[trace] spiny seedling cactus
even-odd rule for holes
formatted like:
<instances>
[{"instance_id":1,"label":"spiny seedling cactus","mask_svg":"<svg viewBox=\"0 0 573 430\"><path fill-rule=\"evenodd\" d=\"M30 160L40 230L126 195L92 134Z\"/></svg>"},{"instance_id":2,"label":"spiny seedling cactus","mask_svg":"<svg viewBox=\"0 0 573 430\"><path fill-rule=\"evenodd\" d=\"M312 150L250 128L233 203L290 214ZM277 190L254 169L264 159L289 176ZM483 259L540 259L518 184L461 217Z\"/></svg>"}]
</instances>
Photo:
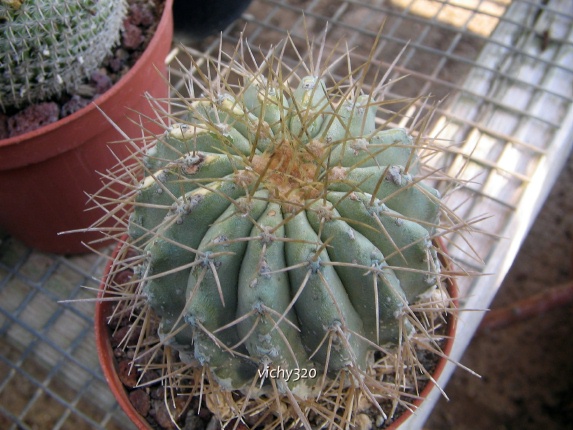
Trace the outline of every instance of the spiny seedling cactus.
<instances>
[{"instance_id":1,"label":"spiny seedling cactus","mask_svg":"<svg viewBox=\"0 0 573 430\"><path fill-rule=\"evenodd\" d=\"M416 347L440 353L438 327L452 304L447 298L446 279L435 238L454 228L441 223L442 218L463 225L441 202L440 193L423 181L428 174L418 153L431 144L403 129L389 126L400 114L381 115L393 101L384 99L384 84L368 89L364 83L372 58L337 81L329 69L351 55L347 52L323 68L324 40L315 61L288 67L282 59L287 48L299 53L291 37L257 63L251 49L241 41L233 54L215 61L207 71L195 64L189 79L190 96L171 100L170 124L142 153L137 151L106 179L127 185L124 196L98 204L108 211L103 219L116 218L119 225L107 233L119 239L123 247L107 279L107 290L159 317L159 345L176 351L184 367L199 370L199 380L181 385L198 387L213 411L224 421L258 414L268 407L274 419L256 422L269 428L286 425L347 427L367 402L383 418L393 415L398 404L409 404L403 393L415 398L419 388L416 376L429 374L417 357ZM116 281L115 275L128 267L135 273L128 282ZM176 379L172 370L166 378Z\"/></svg>"},{"instance_id":2,"label":"spiny seedling cactus","mask_svg":"<svg viewBox=\"0 0 573 430\"><path fill-rule=\"evenodd\" d=\"M118 42L121 28L126 12L126 1L120 0L0 0L0 107L6 109L13 106L19 107L26 103L40 101L63 92L75 90L85 78L98 68L114 44Z\"/></svg>"}]
</instances>

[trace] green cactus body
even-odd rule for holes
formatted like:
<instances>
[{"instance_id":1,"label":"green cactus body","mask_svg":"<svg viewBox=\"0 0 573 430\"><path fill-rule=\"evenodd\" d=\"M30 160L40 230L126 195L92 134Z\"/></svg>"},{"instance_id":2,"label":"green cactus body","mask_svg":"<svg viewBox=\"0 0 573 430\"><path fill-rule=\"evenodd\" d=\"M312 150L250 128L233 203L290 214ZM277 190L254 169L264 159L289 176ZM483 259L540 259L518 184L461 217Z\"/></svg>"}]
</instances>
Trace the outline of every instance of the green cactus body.
<instances>
[{"instance_id":1,"label":"green cactus body","mask_svg":"<svg viewBox=\"0 0 573 430\"><path fill-rule=\"evenodd\" d=\"M398 344L415 330L406 317L410 305L437 285L440 266L432 241L440 218L440 194L417 178L420 165L413 140L404 129L378 130L375 122L377 107L373 97L364 94L340 96L316 76L303 77L297 88L243 73L245 85L232 95L218 94L190 103L185 122L172 125L148 150L142 163L147 176L141 183L134 200L129 229L131 241L144 251L145 261L139 271L149 305L161 319L160 335L189 362L197 361L208 369L223 390L268 391L271 386L305 399L321 389L319 382L345 371L351 384L361 385L361 375L367 375L375 351ZM316 369L307 380L282 378L272 385L263 370L276 369Z\"/></svg>"},{"instance_id":2,"label":"green cactus body","mask_svg":"<svg viewBox=\"0 0 573 430\"><path fill-rule=\"evenodd\" d=\"M160 331L165 336L170 336L176 326L180 325L184 319L182 313L185 308L187 285L194 259L201 241L211 225L229 205L231 200L237 199L244 194L244 190L235 184L232 177L228 176L214 183L209 184L181 196L173 204L156 233L144 248L150 260L145 270L146 276L143 280L150 305L162 318ZM172 342L186 351L191 347L189 330L182 330Z\"/></svg>"},{"instance_id":3,"label":"green cactus body","mask_svg":"<svg viewBox=\"0 0 573 430\"><path fill-rule=\"evenodd\" d=\"M287 369L308 368L312 365L298 329L299 323L295 311L289 307L292 298L288 273L274 271L286 267L285 252L285 242L280 239L285 237L281 207L276 203L269 203L263 215L257 221L257 226L253 227L250 236L257 239L248 242L247 251L243 259L238 286L238 301L237 316L250 316L239 323L237 327L241 338L245 340L249 355L264 365L274 364ZM305 395L309 390L308 381L302 379L298 381L285 381L298 395Z\"/></svg>"},{"instance_id":4,"label":"green cactus body","mask_svg":"<svg viewBox=\"0 0 573 430\"><path fill-rule=\"evenodd\" d=\"M341 218L337 210L327 201L328 211L332 216L326 219L320 217L322 202L316 202L308 213L309 221L315 231L321 231L323 242L329 239L329 252L333 260L345 264L337 267L337 272L343 284L354 287L346 289L353 306L359 314L364 324L365 335L370 341L380 345L397 342L399 338L399 315L403 312L407 302L399 281L394 272L385 261L382 253L369 240ZM370 268L370 270L357 270L356 267Z\"/></svg>"},{"instance_id":5,"label":"green cactus body","mask_svg":"<svg viewBox=\"0 0 573 430\"><path fill-rule=\"evenodd\" d=\"M61 93L75 90L85 78L98 68L115 43L119 40L120 32L126 12L126 3L122 0L31 0L15 1L1 0L0 5L0 104L4 109L11 106L19 107L25 103L39 101Z\"/></svg>"}]
</instances>

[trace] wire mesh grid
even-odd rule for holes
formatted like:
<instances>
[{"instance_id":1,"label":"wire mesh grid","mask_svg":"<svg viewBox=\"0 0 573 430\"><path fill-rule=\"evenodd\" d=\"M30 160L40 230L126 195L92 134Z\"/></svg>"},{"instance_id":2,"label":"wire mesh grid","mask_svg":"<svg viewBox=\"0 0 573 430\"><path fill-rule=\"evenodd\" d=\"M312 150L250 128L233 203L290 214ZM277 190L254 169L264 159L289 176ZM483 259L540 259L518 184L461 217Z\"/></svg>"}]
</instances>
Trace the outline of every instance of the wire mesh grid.
<instances>
[{"instance_id":1,"label":"wire mesh grid","mask_svg":"<svg viewBox=\"0 0 573 430\"><path fill-rule=\"evenodd\" d=\"M492 300L573 144L573 9L569 0L333 0L255 0L242 18L224 32L221 39L214 37L201 42L184 42L171 54L172 82L176 90L184 89L184 75L178 70L176 57L184 62L186 50L200 63L217 54L220 45L232 51L242 31L251 45L264 51L290 34L304 57L306 49L305 36L319 38L328 22L327 42L332 48L340 40L345 41L336 49L352 48L351 59L359 63L367 57L384 21L383 28L373 61L384 71L407 44L391 79L387 97L418 97L431 94L436 108L430 133L450 148L447 154L432 159L434 165L461 179L459 189L449 197L464 218L490 216L477 226L469 244L455 235L449 238L451 254L465 267L489 275L462 282L465 308L486 308ZM95 255L69 258L41 254L28 249L14 239L0 244L0 323L2 350L0 365L0 428L131 428L112 398L99 371L92 334L93 303L62 303L58 301L92 297L106 259ZM455 360L463 353L482 314L462 312L453 354ZM412 428L419 427L431 409L434 399L409 423ZM485 260L481 264L468 257L475 250ZM16 393L23 399L19 403L12 399ZM410 126L407 115L400 125Z\"/></svg>"},{"instance_id":2,"label":"wire mesh grid","mask_svg":"<svg viewBox=\"0 0 573 430\"><path fill-rule=\"evenodd\" d=\"M34 252L18 242L4 240L0 247L0 329L2 349L0 363L0 427L24 429L35 428L84 428L113 429L128 428L129 422L120 414L115 413L116 405L100 372L93 337L93 302L61 303L65 300L93 299L93 292L88 288L97 288L105 258L96 256L67 258Z\"/></svg>"}]
</instances>

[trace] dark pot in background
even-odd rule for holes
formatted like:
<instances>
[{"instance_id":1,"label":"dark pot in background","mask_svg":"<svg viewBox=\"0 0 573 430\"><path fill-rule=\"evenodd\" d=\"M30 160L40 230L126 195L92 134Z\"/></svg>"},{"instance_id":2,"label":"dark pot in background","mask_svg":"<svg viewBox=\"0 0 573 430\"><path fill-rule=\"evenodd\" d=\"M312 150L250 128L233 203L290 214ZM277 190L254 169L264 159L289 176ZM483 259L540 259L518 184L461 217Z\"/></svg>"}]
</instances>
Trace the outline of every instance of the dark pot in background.
<instances>
[{"instance_id":1,"label":"dark pot in background","mask_svg":"<svg viewBox=\"0 0 573 430\"><path fill-rule=\"evenodd\" d=\"M222 31L245 11L252 0L175 0L173 8L174 21L176 31L181 33L193 39L201 39L211 35Z\"/></svg>"}]
</instances>

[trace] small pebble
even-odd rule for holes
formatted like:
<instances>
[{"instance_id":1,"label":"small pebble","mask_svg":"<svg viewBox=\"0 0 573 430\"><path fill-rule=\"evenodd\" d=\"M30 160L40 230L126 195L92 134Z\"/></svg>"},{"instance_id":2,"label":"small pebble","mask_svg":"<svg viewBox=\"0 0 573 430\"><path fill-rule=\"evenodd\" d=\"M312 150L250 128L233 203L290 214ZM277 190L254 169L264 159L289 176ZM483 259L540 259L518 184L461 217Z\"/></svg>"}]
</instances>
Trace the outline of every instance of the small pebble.
<instances>
[{"instance_id":1,"label":"small pebble","mask_svg":"<svg viewBox=\"0 0 573 430\"><path fill-rule=\"evenodd\" d=\"M161 377L160 373L154 370L146 370L146 371L142 373L140 383L141 385L145 385L153 382L154 381L159 381Z\"/></svg>"},{"instance_id":2,"label":"small pebble","mask_svg":"<svg viewBox=\"0 0 573 430\"><path fill-rule=\"evenodd\" d=\"M109 59L109 64L110 69L114 72L119 72L125 67L130 56L128 52L125 49L121 48L116 50L115 55Z\"/></svg>"},{"instance_id":3,"label":"small pebble","mask_svg":"<svg viewBox=\"0 0 573 430\"><path fill-rule=\"evenodd\" d=\"M132 388L137 385L137 380L138 376L136 370L132 368L131 360L121 360L118 364L118 375L122 383L127 387Z\"/></svg>"},{"instance_id":4,"label":"small pebble","mask_svg":"<svg viewBox=\"0 0 573 430\"><path fill-rule=\"evenodd\" d=\"M372 428L372 422L368 415L362 413L357 415L356 420L356 425L358 430L371 430Z\"/></svg>"},{"instance_id":5,"label":"small pebble","mask_svg":"<svg viewBox=\"0 0 573 430\"><path fill-rule=\"evenodd\" d=\"M173 423L165 405L162 401L157 400L153 402L153 415L155 419L160 426L165 429L175 429L175 423Z\"/></svg>"},{"instance_id":6,"label":"small pebble","mask_svg":"<svg viewBox=\"0 0 573 430\"><path fill-rule=\"evenodd\" d=\"M58 105L53 102L46 102L32 105L10 117L8 120L8 131L9 137L17 136L44 126L57 121L59 118L60 110Z\"/></svg>"},{"instance_id":7,"label":"small pebble","mask_svg":"<svg viewBox=\"0 0 573 430\"><path fill-rule=\"evenodd\" d=\"M130 281L133 275L133 270L129 269L125 269L118 273L114 276L114 282L118 283L119 284L124 284Z\"/></svg>"},{"instance_id":8,"label":"small pebble","mask_svg":"<svg viewBox=\"0 0 573 430\"><path fill-rule=\"evenodd\" d=\"M90 103L90 99L83 98L77 95L73 95L70 100L63 105L61 109L61 117L65 117L74 113L78 111L86 106Z\"/></svg>"},{"instance_id":9,"label":"small pebble","mask_svg":"<svg viewBox=\"0 0 573 430\"><path fill-rule=\"evenodd\" d=\"M185 419L185 424L182 430L205 430L206 426L205 422L197 415L196 415L194 411L190 411L187 415Z\"/></svg>"},{"instance_id":10,"label":"small pebble","mask_svg":"<svg viewBox=\"0 0 573 430\"><path fill-rule=\"evenodd\" d=\"M181 416L185 413L186 399L182 398L177 398L174 400L175 406L175 410L168 411L167 407L163 399L159 400L152 400L152 405L154 413L154 417L159 425L166 429L173 429L177 428L176 424L172 421L172 417L177 420ZM170 400L170 406L172 403Z\"/></svg>"},{"instance_id":11,"label":"small pebble","mask_svg":"<svg viewBox=\"0 0 573 430\"><path fill-rule=\"evenodd\" d=\"M163 386L160 386L152 388L150 394L152 398L158 400L163 399L164 395L164 388Z\"/></svg>"},{"instance_id":12,"label":"small pebble","mask_svg":"<svg viewBox=\"0 0 573 430\"><path fill-rule=\"evenodd\" d=\"M114 352L114 357L118 358L116 359L121 359L126 357L125 351L123 349L119 348L115 348L113 352Z\"/></svg>"},{"instance_id":13,"label":"small pebble","mask_svg":"<svg viewBox=\"0 0 573 430\"><path fill-rule=\"evenodd\" d=\"M214 415L210 420L206 428L206 430L220 430L221 428L220 422Z\"/></svg>"},{"instance_id":14,"label":"small pebble","mask_svg":"<svg viewBox=\"0 0 573 430\"><path fill-rule=\"evenodd\" d=\"M94 83L96 94L103 94L107 91L113 86L113 82L111 78L106 73L105 69L101 69L103 70L98 70L92 73L90 77L93 85Z\"/></svg>"},{"instance_id":15,"label":"small pebble","mask_svg":"<svg viewBox=\"0 0 573 430\"><path fill-rule=\"evenodd\" d=\"M127 18L124 22L124 28L122 32L122 38L123 46L129 49L137 49L144 41L144 37L141 29L135 25L131 23Z\"/></svg>"},{"instance_id":16,"label":"small pebble","mask_svg":"<svg viewBox=\"0 0 573 430\"><path fill-rule=\"evenodd\" d=\"M150 7L146 7L140 4L134 3L129 8L129 19L132 24L137 26L141 25L145 27L149 27L151 25L155 22L155 18L153 12Z\"/></svg>"},{"instance_id":17,"label":"small pebble","mask_svg":"<svg viewBox=\"0 0 573 430\"><path fill-rule=\"evenodd\" d=\"M139 414L143 416L147 416L150 410L151 405L149 395L144 389L140 388L132 391L129 394L129 399L133 406Z\"/></svg>"},{"instance_id":18,"label":"small pebble","mask_svg":"<svg viewBox=\"0 0 573 430\"><path fill-rule=\"evenodd\" d=\"M207 422L213 417L213 414L207 407L203 406L199 409L198 413L199 417L200 417ZM198 410L196 406L191 408L194 410Z\"/></svg>"},{"instance_id":19,"label":"small pebble","mask_svg":"<svg viewBox=\"0 0 573 430\"><path fill-rule=\"evenodd\" d=\"M136 343L140 333L141 329L140 327L135 327L127 325L120 328L116 331L112 333L111 343L113 348L121 344L125 346L125 338L129 335L128 346Z\"/></svg>"}]
</instances>

